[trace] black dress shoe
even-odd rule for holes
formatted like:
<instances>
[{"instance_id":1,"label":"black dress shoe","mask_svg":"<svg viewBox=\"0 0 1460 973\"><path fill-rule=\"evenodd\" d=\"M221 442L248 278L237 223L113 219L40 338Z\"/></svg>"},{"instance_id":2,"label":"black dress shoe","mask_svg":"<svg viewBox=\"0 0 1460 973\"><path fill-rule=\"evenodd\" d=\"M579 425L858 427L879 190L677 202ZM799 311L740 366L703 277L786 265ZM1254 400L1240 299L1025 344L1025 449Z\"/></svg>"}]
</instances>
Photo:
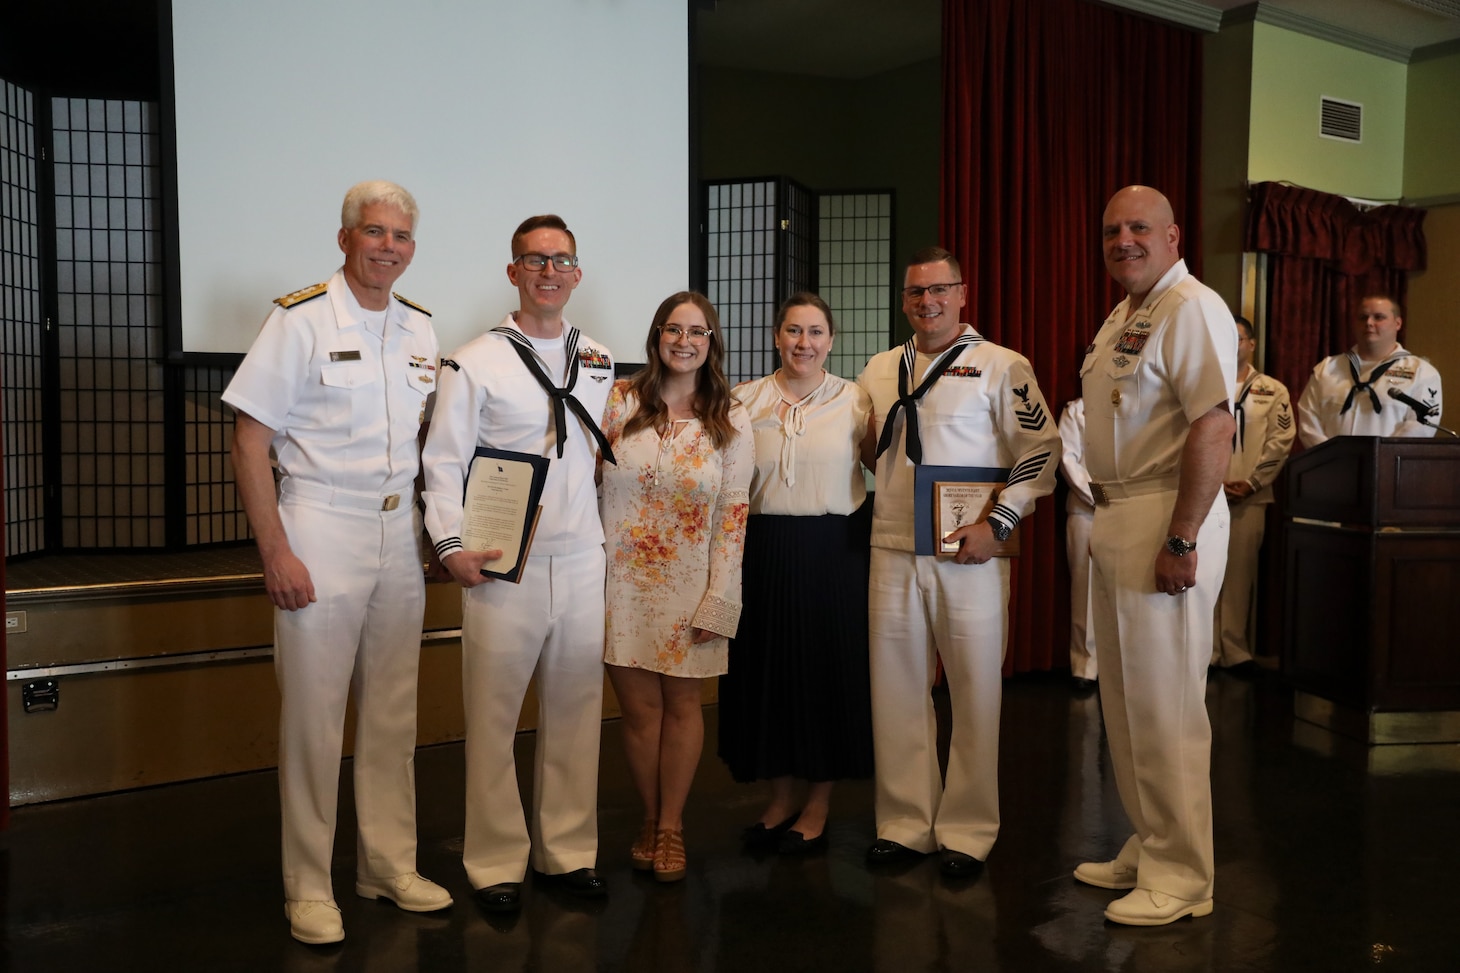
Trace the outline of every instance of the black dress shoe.
<instances>
[{"instance_id":1,"label":"black dress shoe","mask_svg":"<svg viewBox=\"0 0 1460 973\"><path fill-rule=\"evenodd\" d=\"M867 854L867 859L870 864L889 864L897 862L908 861L922 856L922 854L891 840L878 838L869 848Z\"/></svg>"},{"instance_id":2,"label":"black dress shoe","mask_svg":"<svg viewBox=\"0 0 1460 973\"><path fill-rule=\"evenodd\" d=\"M789 830L781 837L776 849L781 855L807 855L824 850L828 843L825 831L809 840L800 832L796 830Z\"/></svg>"},{"instance_id":3,"label":"black dress shoe","mask_svg":"<svg viewBox=\"0 0 1460 973\"><path fill-rule=\"evenodd\" d=\"M474 896L479 906L485 911L493 913L517 912L521 907L521 883L502 883L473 891Z\"/></svg>"},{"instance_id":4,"label":"black dress shoe","mask_svg":"<svg viewBox=\"0 0 1460 973\"><path fill-rule=\"evenodd\" d=\"M1229 675L1243 680L1254 680L1261 676L1262 670L1258 663L1251 659L1241 662L1222 670Z\"/></svg>"},{"instance_id":5,"label":"black dress shoe","mask_svg":"<svg viewBox=\"0 0 1460 973\"><path fill-rule=\"evenodd\" d=\"M770 850L776 848L780 840L797 820L798 815L793 815L775 826L768 827L762 822L758 821L754 824L743 829L741 833L741 839L744 846L749 850Z\"/></svg>"},{"instance_id":6,"label":"black dress shoe","mask_svg":"<svg viewBox=\"0 0 1460 973\"><path fill-rule=\"evenodd\" d=\"M593 868L582 868L566 873L557 874L537 873L545 879L573 895L583 898L601 898L607 894L606 884Z\"/></svg>"},{"instance_id":7,"label":"black dress shoe","mask_svg":"<svg viewBox=\"0 0 1460 973\"><path fill-rule=\"evenodd\" d=\"M939 870L944 877L958 879L969 879L979 876L984 866L983 862L967 854L949 849L944 849L941 854Z\"/></svg>"}]
</instances>

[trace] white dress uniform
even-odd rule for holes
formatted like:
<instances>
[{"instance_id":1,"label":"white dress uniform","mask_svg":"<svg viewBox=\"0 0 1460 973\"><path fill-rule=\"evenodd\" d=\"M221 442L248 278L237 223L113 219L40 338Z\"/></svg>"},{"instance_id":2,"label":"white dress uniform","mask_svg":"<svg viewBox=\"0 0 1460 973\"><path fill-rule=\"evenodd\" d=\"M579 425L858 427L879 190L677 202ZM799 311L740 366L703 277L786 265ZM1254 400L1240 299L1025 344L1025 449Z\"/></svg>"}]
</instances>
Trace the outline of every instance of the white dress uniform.
<instances>
[{"instance_id":1,"label":"white dress uniform","mask_svg":"<svg viewBox=\"0 0 1460 973\"><path fill-rule=\"evenodd\" d=\"M1244 380L1238 383L1234 396L1235 439L1226 481L1246 481L1255 492L1231 507L1231 524L1226 573L1216 612L1212 665L1230 667L1251 660L1252 602L1257 579L1259 553L1264 536L1267 507L1273 503L1272 483L1287 460L1297 431L1286 386L1252 368Z\"/></svg>"},{"instance_id":2,"label":"white dress uniform","mask_svg":"<svg viewBox=\"0 0 1460 973\"><path fill-rule=\"evenodd\" d=\"M383 313L364 311L339 271L327 282L280 299L222 397L225 403L273 430L280 482L279 512L292 550L310 572L317 600L298 611L275 610L275 667L281 693L280 772L284 890L289 900L333 900L330 874L346 704L353 687L357 706L354 773L359 833L358 869L361 878L388 878L416 871L416 837L413 765L416 740L417 681L424 603L422 561L413 491L419 464L417 436L436 386L438 347L428 313L394 295Z\"/></svg>"},{"instance_id":3,"label":"white dress uniform","mask_svg":"<svg viewBox=\"0 0 1460 973\"><path fill-rule=\"evenodd\" d=\"M944 848L984 860L998 835L999 821L997 772L1003 660L1006 646L1010 564L1001 556L978 566L914 553L914 464L907 456L907 420L901 412L894 420L891 446L877 459L869 593L869 622L876 793L877 836L925 853ZM990 516L1012 527L1033 510L1037 498L1053 490L1059 445L1058 434L1026 358L984 339L966 323L957 342L964 343L953 363L916 404L923 464L1010 469L1008 484ZM908 360L912 388L941 356L917 355L912 343L873 356L857 381L871 396L879 438L898 399L899 363ZM946 783L940 779L935 714L929 693L940 656L951 696L953 723Z\"/></svg>"},{"instance_id":4,"label":"white dress uniform","mask_svg":"<svg viewBox=\"0 0 1460 973\"><path fill-rule=\"evenodd\" d=\"M1098 661L1094 650L1093 635L1088 624L1089 592L1089 542L1094 513L1094 502L1089 489L1090 476L1084 465L1085 420L1083 399L1077 398L1068 404L1059 419L1058 428L1062 444L1060 467L1068 487L1066 503L1066 550L1071 582L1071 621L1070 662L1072 675L1076 678L1098 680Z\"/></svg>"},{"instance_id":5,"label":"white dress uniform","mask_svg":"<svg viewBox=\"0 0 1460 973\"><path fill-rule=\"evenodd\" d=\"M1393 388L1436 410L1430 422L1438 424L1442 421L1442 387L1439 372L1426 360L1397 345L1384 361L1370 365L1363 362L1355 349L1329 357L1317 364L1298 402L1300 440L1310 448L1337 436L1365 436L1427 438L1437 435L1434 426L1419 423L1411 406L1389 397L1388 390Z\"/></svg>"},{"instance_id":6,"label":"white dress uniform","mask_svg":"<svg viewBox=\"0 0 1460 973\"><path fill-rule=\"evenodd\" d=\"M605 559L594 477L597 443L573 411L566 412L566 441L560 458L551 400L503 334L490 330L443 360L437 406L424 454L426 526L441 557L461 549L464 483L475 448L482 446L547 456L550 460L539 522L520 584L495 580L463 591L463 675L466 727L466 807L463 863L474 889L523 880L528 864L546 874L560 874L597 865L597 778L602 707ZM528 343L547 376L560 385L567 380L570 355L579 366L572 393L594 420L600 423L612 384L613 364L609 351L565 323L562 337L550 340L526 338L510 316L501 324ZM513 747L523 700L535 674L539 701L535 779L529 830L519 795Z\"/></svg>"},{"instance_id":7,"label":"white dress uniform","mask_svg":"<svg viewBox=\"0 0 1460 973\"><path fill-rule=\"evenodd\" d=\"M1195 586L1175 597L1155 590L1154 561L1165 542L1176 499L1180 459L1191 423L1230 398L1236 368L1236 325L1222 298L1188 274L1180 260L1156 283L1139 309L1122 300L1102 326L1081 368L1086 417L1086 459L1097 504L1091 539L1091 612L1100 667L1100 691L1108 741L1122 804L1136 832L1120 851L1117 862L1138 872L1138 886L1192 902L1211 898L1214 872L1209 771L1211 736L1204 695L1215 603L1224 573L1229 525L1226 503L1220 488L1197 535L1198 572Z\"/></svg>"}]
</instances>

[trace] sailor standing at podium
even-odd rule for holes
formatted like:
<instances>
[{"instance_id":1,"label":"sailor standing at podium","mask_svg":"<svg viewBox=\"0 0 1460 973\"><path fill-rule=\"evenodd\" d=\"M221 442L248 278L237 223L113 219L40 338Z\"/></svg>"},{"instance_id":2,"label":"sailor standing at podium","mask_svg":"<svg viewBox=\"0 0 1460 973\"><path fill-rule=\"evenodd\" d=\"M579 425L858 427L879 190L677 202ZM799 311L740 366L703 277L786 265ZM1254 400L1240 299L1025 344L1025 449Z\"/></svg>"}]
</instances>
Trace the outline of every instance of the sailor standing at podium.
<instances>
[{"instance_id":1,"label":"sailor standing at podium","mask_svg":"<svg viewBox=\"0 0 1460 973\"><path fill-rule=\"evenodd\" d=\"M338 239L345 262L329 281L280 297L222 398L238 415L231 453L238 490L261 554L266 589L275 607L275 669L281 696L279 771L286 912L294 939L313 944L338 942L345 936L331 881L339 770L347 700L353 692L357 708L354 772L358 832L357 895L390 899L407 911L429 912L452 905L449 893L416 873L417 834L413 766L417 729L417 679L424 607L420 522L413 499L419 467L419 441L435 386L438 346L428 312L390 290L413 259L418 208L410 193L391 182L358 183L345 196ZM276 498L271 450L281 477Z\"/></svg>"},{"instance_id":2,"label":"sailor standing at podium","mask_svg":"<svg viewBox=\"0 0 1460 973\"><path fill-rule=\"evenodd\" d=\"M1411 353L1398 342L1397 335L1403 324L1402 308L1389 295L1377 294L1363 298L1354 319L1355 345L1345 354L1330 356L1316 365L1298 403L1299 436L1304 446L1310 448L1337 436L1434 437L1443 411L1440 373L1427 361ZM1418 408L1426 409L1428 424L1419 422Z\"/></svg>"}]
</instances>

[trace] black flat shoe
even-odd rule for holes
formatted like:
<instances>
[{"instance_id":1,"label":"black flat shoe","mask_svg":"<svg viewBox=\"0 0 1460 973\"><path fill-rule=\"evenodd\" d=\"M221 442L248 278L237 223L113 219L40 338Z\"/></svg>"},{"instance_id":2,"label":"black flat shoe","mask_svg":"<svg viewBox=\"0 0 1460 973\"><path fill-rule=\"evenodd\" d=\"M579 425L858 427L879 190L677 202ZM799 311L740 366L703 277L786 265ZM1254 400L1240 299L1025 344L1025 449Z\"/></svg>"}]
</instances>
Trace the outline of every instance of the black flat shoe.
<instances>
[{"instance_id":1,"label":"black flat shoe","mask_svg":"<svg viewBox=\"0 0 1460 973\"><path fill-rule=\"evenodd\" d=\"M772 827L768 827L762 822L758 821L754 824L743 829L741 833L741 841L749 850L770 850L778 847L779 842L797 820L798 815L794 815Z\"/></svg>"},{"instance_id":2,"label":"black flat shoe","mask_svg":"<svg viewBox=\"0 0 1460 973\"><path fill-rule=\"evenodd\" d=\"M891 840L878 838L869 848L866 856L869 863L876 865L908 861L923 857L923 854Z\"/></svg>"},{"instance_id":3,"label":"black flat shoe","mask_svg":"<svg viewBox=\"0 0 1460 973\"><path fill-rule=\"evenodd\" d=\"M517 912L521 906L521 883L502 883L473 891L474 897L480 907L485 911L493 913Z\"/></svg>"},{"instance_id":4,"label":"black flat shoe","mask_svg":"<svg viewBox=\"0 0 1460 973\"><path fill-rule=\"evenodd\" d=\"M606 885L593 868L581 868L567 873L556 874L536 873L541 877L557 887L573 895L583 898L600 898L608 894Z\"/></svg>"},{"instance_id":5,"label":"black flat shoe","mask_svg":"<svg viewBox=\"0 0 1460 973\"><path fill-rule=\"evenodd\" d=\"M780 839L776 849L779 854L791 856L800 855L807 855L824 850L827 845L827 837L824 831L815 837L810 839L805 838L803 834L796 830L788 830Z\"/></svg>"},{"instance_id":6,"label":"black flat shoe","mask_svg":"<svg viewBox=\"0 0 1460 973\"><path fill-rule=\"evenodd\" d=\"M983 862L967 854L952 850L946 849L941 852L939 871L944 877L956 879L969 879L977 877L981 872L984 866Z\"/></svg>"}]
</instances>

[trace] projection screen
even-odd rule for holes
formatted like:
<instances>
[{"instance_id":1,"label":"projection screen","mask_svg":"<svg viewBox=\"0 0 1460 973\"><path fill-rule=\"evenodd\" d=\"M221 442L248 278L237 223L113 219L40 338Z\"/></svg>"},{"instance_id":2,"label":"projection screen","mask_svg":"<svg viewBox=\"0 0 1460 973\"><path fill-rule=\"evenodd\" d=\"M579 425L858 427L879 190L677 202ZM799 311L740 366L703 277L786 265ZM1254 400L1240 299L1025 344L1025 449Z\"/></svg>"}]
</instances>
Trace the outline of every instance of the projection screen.
<instances>
[{"instance_id":1,"label":"projection screen","mask_svg":"<svg viewBox=\"0 0 1460 973\"><path fill-rule=\"evenodd\" d=\"M497 322L518 303L505 275L511 231L526 216L550 211L562 215L577 237L584 278L568 309L568 319L628 361L642 360L642 339L659 300L688 285L688 5L682 0L557 0L551 4L456 0L401 4L374 0L172 0L181 326L184 353L246 352L275 297L328 278L342 260L336 242L342 193L360 179L389 178L411 190L421 207L415 260L396 286L399 293L431 309L444 354Z\"/></svg>"}]
</instances>

